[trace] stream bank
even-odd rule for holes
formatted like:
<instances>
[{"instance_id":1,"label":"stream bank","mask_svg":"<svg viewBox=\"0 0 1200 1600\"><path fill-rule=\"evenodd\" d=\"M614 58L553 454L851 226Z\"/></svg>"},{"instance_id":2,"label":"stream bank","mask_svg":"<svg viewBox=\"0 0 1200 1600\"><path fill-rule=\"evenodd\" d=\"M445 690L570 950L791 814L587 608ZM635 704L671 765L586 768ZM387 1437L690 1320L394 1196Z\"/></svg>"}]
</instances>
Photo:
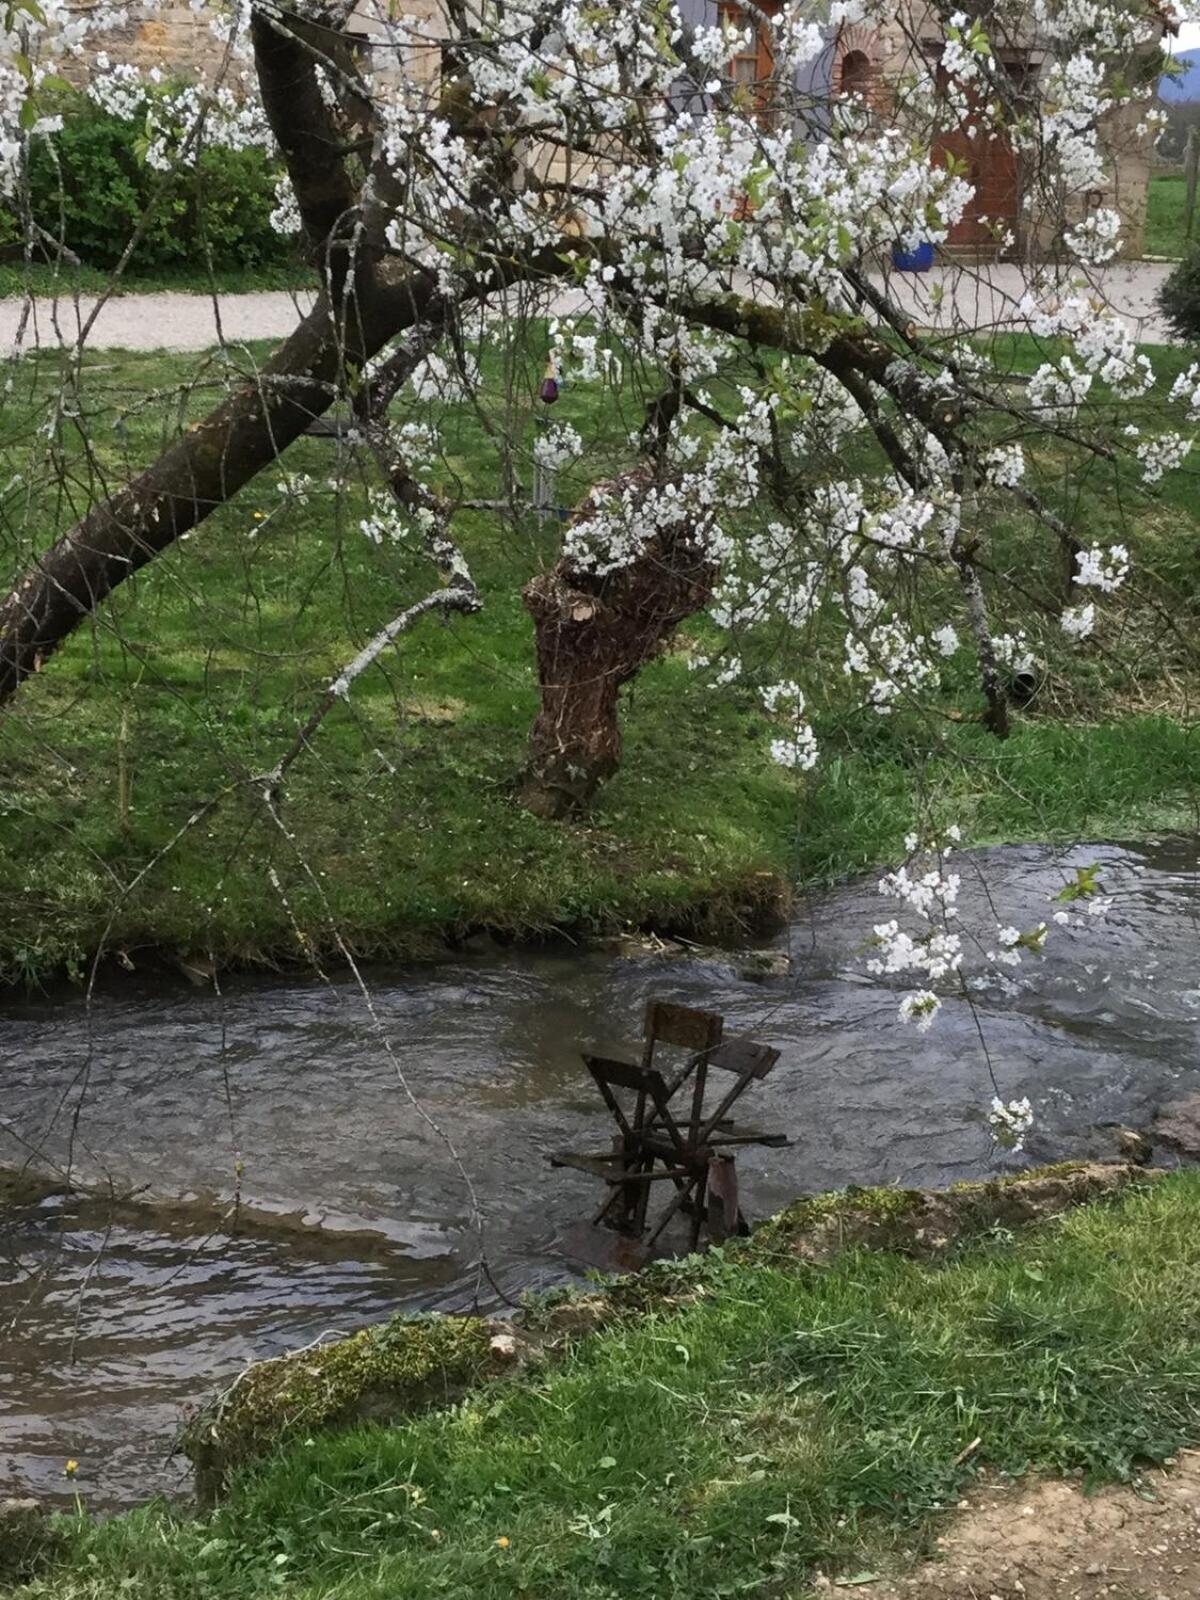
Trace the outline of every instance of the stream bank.
<instances>
[{"instance_id":1,"label":"stream bank","mask_svg":"<svg viewBox=\"0 0 1200 1600\"><path fill-rule=\"evenodd\" d=\"M945 1011L926 1037L899 1028L895 992L866 976L863 943L885 910L870 879L814 899L765 953L791 967L763 980L688 951L477 950L436 966L372 969L369 1008L352 982L232 980L216 991L131 977L94 997L10 1002L0 1017L0 1166L70 1166L81 1182L140 1195L137 1213L51 1195L6 1216L0 1268L3 1344L0 1366L3 1492L67 1498L77 1490L97 1509L188 1491L187 1470L166 1453L190 1411L250 1363L411 1310L492 1310L509 1300L574 1278L558 1240L596 1201L587 1178L546 1168L550 1151L593 1144L607 1121L577 1052L628 1048L650 995L722 1010L731 1030L768 1040L783 1052L775 1072L747 1098L747 1116L790 1135L788 1150L750 1150L738 1161L748 1214L761 1220L800 1195L858 1184L930 1188L1095 1151L1096 1125L1149 1126L1163 1105L1200 1091L1200 996L1195 973L1198 866L1195 840L1170 838L1147 844L982 850L962 855L964 920L995 910L1021 927L1036 921L1081 865L1096 863L1113 904L1110 914L1049 943L1044 957ZM1003 1094L1031 1096L1039 1120L1026 1158L998 1154L983 1119L990 1093L980 1031ZM221 1218L232 1208L265 1226L237 1228ZM63 1480L66 1459L79 1461L77 1478Z\"/></svg>"},{"instance_id":2,"label":"stream bank","mask_svg":"<svg viewBox=\"0 0 1200 1600\"><path fill-rule=\"evenodd\" d=\"M340 1432L298 1427L292 1445L237 1475L216 1511L200 1516L159 1503L125 1517L55 1523L24 1600L695 1600L695 1595L786 1594L807 1597L834 1583L878 1585L933 1552L944 1511L1028 1471L1091 1483L1134 1481L1197 1441L1196 1374L1200 1370L1200 1172L1142 1175L1103 1199L1024 1226L1002 1209L983 1233L972 1230L929 1260L893 1250L840 1250L818 1267L788 1248L787 1227L770 1240L665 1264L572 1302L542 1304L541 1332L564 1312L585 1313L559 1349L534 1351L514 1381L489 1380L453 1404ZM891 1230L903 1214L946 1216L946 1196L868 1205L865 1223ZM1070 1175L981 1186L965 1193L975 1225L984 1225L983 1196L1064 1184ZM854 1201L816 1207L828 1219ZM1164 1588L1169 1600L1192 1600L1186 1589Z\"/></svg>"}]
</instances>

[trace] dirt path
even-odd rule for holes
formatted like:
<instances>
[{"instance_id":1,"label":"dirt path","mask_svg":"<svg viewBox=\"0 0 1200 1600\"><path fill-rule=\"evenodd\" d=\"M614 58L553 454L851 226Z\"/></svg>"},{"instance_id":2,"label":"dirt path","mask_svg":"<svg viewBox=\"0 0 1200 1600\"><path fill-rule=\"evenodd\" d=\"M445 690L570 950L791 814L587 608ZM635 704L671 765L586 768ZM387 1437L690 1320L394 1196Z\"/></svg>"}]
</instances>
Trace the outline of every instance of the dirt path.
<instances>
[{"instance_id":1,"label":"dirt path","mask_svg":"<svg viewBox=\"0 0 1200 1600\"><path fill-rule=\"evenodd\" d=\"M923 1565L897 1583L856 1582L852 1587L822 1580L819 1591L832 1596L858 1594L873 1600L1103 1600L1200 1600L1200 1452L1185 1452L1170 1471L1150 1473L1135 1486L1108 1488L1088 1497L1076 1482L1051 1481L1011 1488L990 1484L977 1487L939 1540L941 1559Z\"/></svg>"}]
</instances>

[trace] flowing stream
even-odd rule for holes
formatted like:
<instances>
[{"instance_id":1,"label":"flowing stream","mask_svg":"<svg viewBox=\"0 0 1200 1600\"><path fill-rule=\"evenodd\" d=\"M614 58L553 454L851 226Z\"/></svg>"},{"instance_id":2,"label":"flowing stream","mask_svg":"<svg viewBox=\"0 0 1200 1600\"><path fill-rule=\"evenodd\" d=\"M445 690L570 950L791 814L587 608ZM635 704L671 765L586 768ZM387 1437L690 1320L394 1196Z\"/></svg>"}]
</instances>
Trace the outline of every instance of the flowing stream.
<instances>
[{"instance_id":1,"label":"flowing stream","mask_svg":"<svg viewBox=\"0 0 1200 1600\"><path fill-rule=\"evenodd\" d=\"M462 1308L561 1280L573 1270L556 1248L563 1229L595 1207L596 1184L545 1162L551 1150L605 1145L611 1127L579 1059L580 1047L630 1047L650 995L722 1010L728 1026L780 1046L780 1065L738 1108L745 1119L787 1131L793 1145L739 1154L743 1204L761 1217L799 1193L855 1183L935 1184L1085 1150L1097 1123L1147 1124L1160 1104L1198 1090L1200 854L1195 840L1172 838L1146 845L993 849L963 855L963 924L993 934L997 921L1026 927L1050 915L1049 898L1083 865L1098 861L1111 912L1051 937L1044 955L945 1009L928 1036L898 1025L896 992L866 977L863 947L873 924L895 913L867 880L812 899L777 945L791 954L792 974L756 982L711 956L494 949L432 966L370 970L371 1009L352 980L226 980L220 993L134 976L99 991L89 1008L77 993L12 1001L0 1011L0 1166L17 1167L35 1150L83 1176L196 1207L113 1215L102 1202L53 1199L0 1215L0 1493L61 1497L77 1490L96 1509L188 1489L185 1465L169 1453L185 1410L250 1362L406 1308ZM1005 1097L1029 1094L1039 1120L1026 1157L995 1153L982 1118L992 1091L985 1052ZM214 1225L211 1201L232 1197L279 1222L230 1237ZM80 1463L74 1485L62 1476L68 1457ZM480 1224L490 1278L479 1273Z\"/></svg>"}]
</instances>

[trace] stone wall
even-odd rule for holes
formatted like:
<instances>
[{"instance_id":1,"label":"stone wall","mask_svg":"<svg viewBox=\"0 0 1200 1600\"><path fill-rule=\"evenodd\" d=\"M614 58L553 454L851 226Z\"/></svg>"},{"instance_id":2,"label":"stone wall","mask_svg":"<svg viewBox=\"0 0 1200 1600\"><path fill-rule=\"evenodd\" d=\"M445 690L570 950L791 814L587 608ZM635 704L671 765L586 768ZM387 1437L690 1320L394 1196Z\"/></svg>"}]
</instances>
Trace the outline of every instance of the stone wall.
<instances>
[{"instance_id":1,"label":"stone wall","mask_svg":"<svg viewBox=\"0 0 1200 1600\"><path fill-rule=\"evenodd\" d=\"M186 0L171 0L149 14L142 8L131 6L127 25L102 36L96 48L107 50L114 61L128 61L145 71L156 67L173 76L211 77L219 73L226 49L212 32L206 17L192 10Z\"/></svg>"}]
</instances>

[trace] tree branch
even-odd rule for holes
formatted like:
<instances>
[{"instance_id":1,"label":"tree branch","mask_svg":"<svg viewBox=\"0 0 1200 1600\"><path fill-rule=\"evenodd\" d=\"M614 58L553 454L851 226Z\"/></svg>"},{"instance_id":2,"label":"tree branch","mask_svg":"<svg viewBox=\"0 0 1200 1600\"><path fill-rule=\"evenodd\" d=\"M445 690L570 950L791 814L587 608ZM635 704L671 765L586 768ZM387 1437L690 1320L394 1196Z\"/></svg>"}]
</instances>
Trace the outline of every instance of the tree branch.
<instances>
[{"instance_id":1,"label":"tree branch","mask_svg":"<svg viewBox=\"0 0 1200 1600\"><path fill-rule=\"evenodd\" d=\"M260 89L267 118L285 161L307 237L314 248L322 245L356 204L357 196L340 149L344 140L321 93L315 54L282 21L256 6L251 17L251 34Z\"/></svg>"}]
</instances>

